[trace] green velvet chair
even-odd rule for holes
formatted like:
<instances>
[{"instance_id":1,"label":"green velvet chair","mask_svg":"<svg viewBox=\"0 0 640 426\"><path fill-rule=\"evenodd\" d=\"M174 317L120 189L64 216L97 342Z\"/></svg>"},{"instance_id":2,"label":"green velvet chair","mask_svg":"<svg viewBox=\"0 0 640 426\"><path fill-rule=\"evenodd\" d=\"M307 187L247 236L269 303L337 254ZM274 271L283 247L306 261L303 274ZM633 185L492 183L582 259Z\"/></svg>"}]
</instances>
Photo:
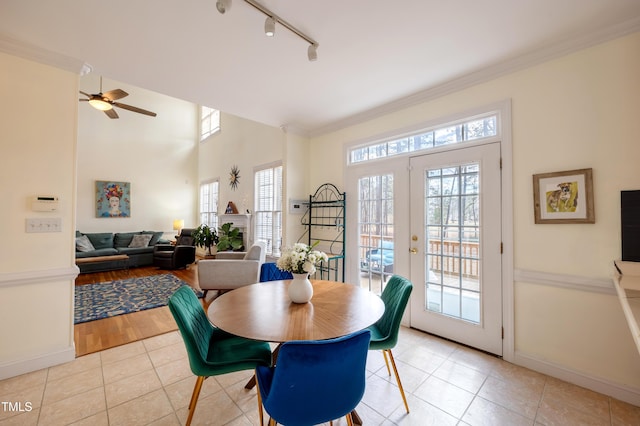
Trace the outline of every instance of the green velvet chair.
<instances>
[{"instance_id":1,"label":"green velvet chair","mask_svg":"<svg viewBox=\"0 0 640 426\"><path fill-rule=\"evenodd\" d=\"M260 365L265 366L271 366L272 358L269 344L265 342L259 342L235 336L218 329L211 324L202 306L190 286L183 286L171 296L168 304L171 312L175 319L186 346L191 370L197 377L196 382L189 406L189 412L186 424L190 426L204 379L208 377L244 370L251 370Z\"/></svg>"},{"instance_id":2,"label":"green velvet chair","mask_svg":"<svg viewBox=\"0 0 640 426\"><path fill-rule=\"evenodd\" d=\"M385 306L385 310L383 316L374 324L368 328L371 333L370 350L382 350L385 362L389 375L391 374L389 366L390 359L407 413L409 413L409 408L404 391L391 350L397 345L400 323L413 288L412 283L407 279L398 275L393 275L387 283L381 296Z\"/></svg>"}]
</instances>

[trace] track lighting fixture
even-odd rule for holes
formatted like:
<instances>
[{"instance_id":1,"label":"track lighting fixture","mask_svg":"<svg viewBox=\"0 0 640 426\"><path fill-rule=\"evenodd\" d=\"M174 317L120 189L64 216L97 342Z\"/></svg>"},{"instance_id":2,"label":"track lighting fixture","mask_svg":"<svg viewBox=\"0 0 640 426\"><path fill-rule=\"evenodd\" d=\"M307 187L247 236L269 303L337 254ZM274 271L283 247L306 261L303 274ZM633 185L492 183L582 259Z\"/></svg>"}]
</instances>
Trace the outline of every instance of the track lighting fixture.
<instances>
[{"instance_id":1,"label":"track lighting fixture","mask_svg":"<svg viewBox=\"0 0 640 426\"><path fill-rule=\"evenodd\" d=\"M317 59L317 49L318 45L316 44L310 44L308 48L308 60L311 61L316 61Z\"/></svg>"},{"instance_id":2,"label":"track lighting fixture","mask_svg":"<svg viewBox=\"0 0 640 426\"><path fill-rule=\"evenodd\" d=\"M267 17L265 21L265 25L264 27L265 31L265 35L269 37L273 37L275 34L275 26L276 20L272 17Z\"/></svg>"},{"instance_id":3,"label":"track lighting fixture","mask_svg":"<svg viewBox=\"0 0 640 426\"><path fill-rule=\"evenodd\" d=\"M266 36L273 37L275 33L275 26L277 22L304 40L309 43L308 52L308 57L309 61L317 61L317 53L318 43L308 36L281 18L277 16L267 8L255 0L243 0L265 15L266 17L264 28ZM216 7L219 12L223 14L230 9L232 0L216 0Z\"/></svg>"},{"instance_id":4,"label":"track lighting fixture","mask_svg":"<svg viewBox=\"0 0 640 426\"><path fill-rule=\"evenodd\" d=\"M223 14L229 10L230 10L232 2L232 0L217 0L216 3L216 7L219 13Z\"/></svg>"}]
</instances>

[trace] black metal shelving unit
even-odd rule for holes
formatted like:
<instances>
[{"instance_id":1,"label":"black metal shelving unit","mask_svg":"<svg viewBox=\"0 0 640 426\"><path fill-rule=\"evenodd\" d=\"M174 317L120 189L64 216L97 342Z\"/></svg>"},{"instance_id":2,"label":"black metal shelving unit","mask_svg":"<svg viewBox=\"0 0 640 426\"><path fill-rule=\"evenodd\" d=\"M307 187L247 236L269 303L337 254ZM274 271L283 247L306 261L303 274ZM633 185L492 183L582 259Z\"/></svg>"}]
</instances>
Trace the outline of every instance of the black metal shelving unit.
<instances>
[{"instance_id":1,"label":"black metal shelving unit","mask_svg":"<svg viewBox=\"0 0 640 426\"><path fill-rule=\"evenodd\" d=\"M306 229L304 234L300 237L299 242L305 241L309 245L319 242L317 248L327 253L329 260L317 268L316 279L326 279L344 282L345 270L345 246L346 192L340 192L336 186L328 182L318 187L314 194L309 196L309 202L308 209L301 220Z\"/></svg>"}]
</instances>

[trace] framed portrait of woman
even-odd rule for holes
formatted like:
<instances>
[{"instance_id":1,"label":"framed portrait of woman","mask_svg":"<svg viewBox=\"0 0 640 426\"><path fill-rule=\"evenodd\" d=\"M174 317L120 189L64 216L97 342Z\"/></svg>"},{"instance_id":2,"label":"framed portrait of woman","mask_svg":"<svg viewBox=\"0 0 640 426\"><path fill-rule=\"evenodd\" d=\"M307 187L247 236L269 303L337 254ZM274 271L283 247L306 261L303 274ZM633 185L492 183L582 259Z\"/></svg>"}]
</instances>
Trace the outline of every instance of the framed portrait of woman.
<instances>
[{"instance_id":1,"label":"framed portrait of woman","mask_svg":"<svg viewBox=\"0 0 640 426\"><path fill-rule=\"evenodd\" d=\"M101 181L96 181L95 189L96 201L96 217L100 218L119 217L130 217L130 207L131 199L129 182Z\"/></svg>"}]
</instances>

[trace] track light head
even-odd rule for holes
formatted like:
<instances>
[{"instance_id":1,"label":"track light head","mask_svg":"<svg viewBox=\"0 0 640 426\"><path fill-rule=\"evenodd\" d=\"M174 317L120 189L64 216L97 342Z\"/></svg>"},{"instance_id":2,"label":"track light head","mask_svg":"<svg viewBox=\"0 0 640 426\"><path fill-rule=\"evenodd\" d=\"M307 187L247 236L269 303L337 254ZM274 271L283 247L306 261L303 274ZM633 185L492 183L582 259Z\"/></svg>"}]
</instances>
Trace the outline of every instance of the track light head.
<instances>
[{"instance_id":1,"label":"track light head","mask_svg":"<svg viewBox=\"0 0 640 426\"><path fill-rule=\"evenodd\" d=\"M317 49L318 45L316 44L310 44L308 48L308 60L311 61L316 61L317 59Z\"/></svg>"},{"instance_id":2,"label":"track light head","mask_svg":"<svg viewBox=\"0 0 640 426\"><path fill-rule=\"evenodd\" d=\"M217 0L216 3L216 7L219 13L223 14L229 10L230 10L232 2L231 0Z\"/></svg>"},{"instance_id":3,"label":"track light head","mask_svg":"<svg viewBox=\"0 0 640 426\"><path fill-rule=\"evenodd\" d=\"M275 27L276 21L274 17L268 16L265 21L264 29L265 31L265 35L268 37L273 37L275 34Z\"/></svg>"}]
</instances>

